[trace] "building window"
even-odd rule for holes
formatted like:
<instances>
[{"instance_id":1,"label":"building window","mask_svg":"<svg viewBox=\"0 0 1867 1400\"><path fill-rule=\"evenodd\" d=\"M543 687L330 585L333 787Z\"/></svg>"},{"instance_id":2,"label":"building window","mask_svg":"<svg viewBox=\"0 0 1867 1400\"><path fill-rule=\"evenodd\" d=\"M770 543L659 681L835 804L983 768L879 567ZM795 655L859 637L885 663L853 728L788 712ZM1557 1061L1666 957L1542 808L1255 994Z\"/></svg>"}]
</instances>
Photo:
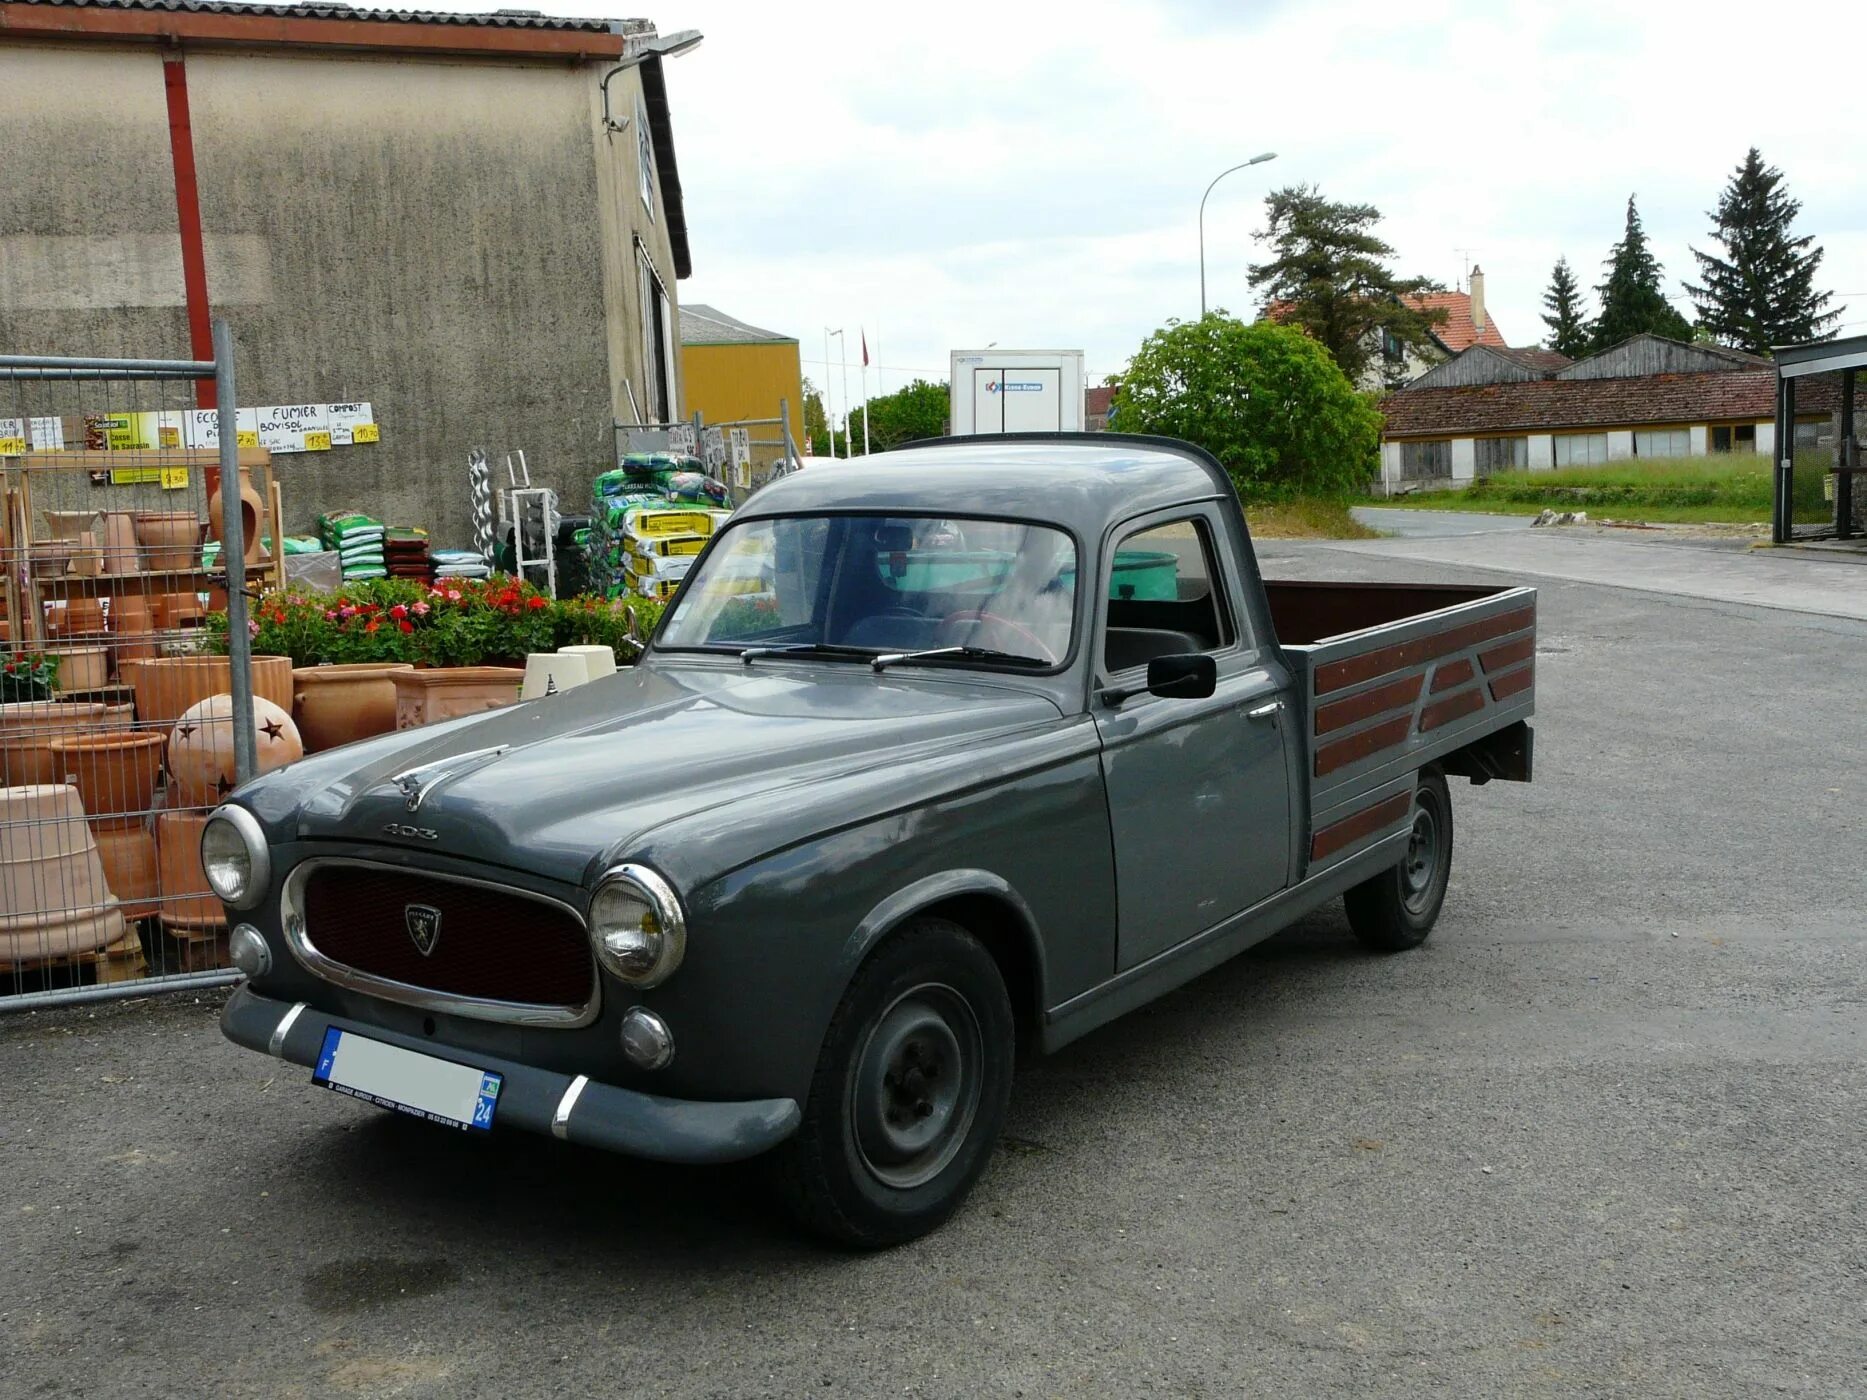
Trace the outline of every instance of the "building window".
<instances>
[{"instance_id":1,"label":"building window","mask_svg":"<svg viewBox=\"0 0 1867 1400\"><path fill-rule=\"evenodd\" d=\"M1528 437L1509 437L1505 438L1482 438L1475 441L1474 468L1476 476L1484 477L1494 472L1528 468Z\"/></svg>"},{"instance_id":2,"label":"building window","mask_svg":"<svg viewBox=\"0 0 1867 1400\"><path fill-rule=\"evenodd\" d=\"M638 100L637 106L636 125L638 148L638 174L640 197L652 223L654 215L654 159L653 144L648 120L644 105Z\"/></svg>"},{"instance_id":3,"label":"building window","mask_svg":"<svg viewBox=\"0 0 1867 1400\"><path fill-rule=\"evenodd\" d=\"M665 423L673 420L678 412L675 389L673 340L674 320L671 302L649 258L646 247L637 239L638 274L642 327L646 400L644 407L651 423Z\"/></svg>"},{"instance_id":4,"label":"building window","mask_svg":"<svg viewBox=\"0 0 1867 1400\"><path fill-rule=\"evenodd\" d=\"M1833 421L1825 418L1820 420L1810 421L1799 421L1795 424L1794 433L1795 450L1799 452L1823 446L1831 445L1834 439Z\"/></svg>"},{"instance_id":5,"label":"building window","mask_svg":"<svg viewBox=\"0 0 1867 1400\"><path fill-rule=\"evenodd\" d=\"M1711 453L1739 452L1748 453L1756 451L1756 425L1752 424L1713 426L1709 433Z\"/></svg>"},{"instance_id":6,"label":"building window","mask_svg":"<svg viewBox=\"0 0 1867 1400\"><path fill-rule=\"evenodd\" d=\"M1400 444L1401 476L1402 480L1416 480L1451 477L1451 443L1447 440L1433 441L1405 441Z\"/></svg>"},{"instance_id":7,"label":"building window","mask_svg":"<svg viewBox=\"0 0 1867 1400\"><path fill-rule=\"evenodd\" d=\"M1608 460L1607 437L1605 433L1557 434L1553 439L1554 464L1557 468L1603 464Z\"/></svg>"},{"instance_id":8,"label":"building window","mask_svg":"<svg viewBox=\"0 0 1867 1400\"><path fill-rule=\"evenodd\" d=\"M1635 457L1656 458L1679 457L1690 455L1690 429L1682 428L1637 431L1633 434Z\"/></svg>"},{"instance_id":9,"label":"building window","mask_svg":"<svg viewBox=\"0 0 1867 1400\"><path fill-rule=\"evenodd\" d=\"M1398 364L1406 358L1405 348L1401 341L1391 330L1383 329L1381 333L1382 337L1382 355L1391 364Z\"/></svg>"}]
</instances>

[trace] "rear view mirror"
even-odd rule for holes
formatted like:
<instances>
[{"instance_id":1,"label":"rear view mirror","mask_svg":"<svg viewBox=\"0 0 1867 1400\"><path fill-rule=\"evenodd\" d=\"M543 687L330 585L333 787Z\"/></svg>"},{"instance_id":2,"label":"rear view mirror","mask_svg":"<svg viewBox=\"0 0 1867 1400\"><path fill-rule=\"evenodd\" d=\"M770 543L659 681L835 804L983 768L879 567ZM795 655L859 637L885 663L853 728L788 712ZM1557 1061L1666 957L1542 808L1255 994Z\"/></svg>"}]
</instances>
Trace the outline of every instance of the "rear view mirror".
<instances>
[{"instance_id":1,"label":"rear view mirror","mask_svg":"<svg viewBox=\"0 0 1867 1400\"><path fill-rule=\"evenodd\" d=\"M1147 671L1147 691L1157 697L1189 699L1210 697L1216 689L1216 662L1212 656L1199 653L1188 653L1156 657L1149 661Z\"/></svg>"}]
</instances>

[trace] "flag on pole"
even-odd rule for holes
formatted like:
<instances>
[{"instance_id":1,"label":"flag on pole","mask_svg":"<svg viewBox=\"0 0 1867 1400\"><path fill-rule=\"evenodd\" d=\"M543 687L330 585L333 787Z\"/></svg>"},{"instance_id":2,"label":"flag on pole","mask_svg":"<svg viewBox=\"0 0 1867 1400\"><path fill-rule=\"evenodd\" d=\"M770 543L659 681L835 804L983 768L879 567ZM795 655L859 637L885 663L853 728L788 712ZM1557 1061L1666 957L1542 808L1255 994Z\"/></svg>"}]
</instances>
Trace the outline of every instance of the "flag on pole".
<instances>
[{"instance_id":1,"label":"flag on pole","mask_svg":"<svg viewBox=\"0 0 1867 1400\"><path fill-rule=\"evenodd\" d=\"M870 365L870 359L866 339L866 330L864 327L861 331L862 364L865 369Z\"/></svg>"}]
</instances>

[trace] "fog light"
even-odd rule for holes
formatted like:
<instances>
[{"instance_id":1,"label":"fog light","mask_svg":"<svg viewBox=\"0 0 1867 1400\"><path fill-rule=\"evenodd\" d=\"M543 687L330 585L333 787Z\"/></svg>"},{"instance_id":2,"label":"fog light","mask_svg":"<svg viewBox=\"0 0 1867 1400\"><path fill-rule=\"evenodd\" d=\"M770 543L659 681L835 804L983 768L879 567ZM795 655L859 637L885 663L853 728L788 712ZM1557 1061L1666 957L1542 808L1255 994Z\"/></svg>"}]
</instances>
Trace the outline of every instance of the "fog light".
<instances>
[{"instance_id":1,"label":"fog light","mask_svg":"<svg viewBox=\"0 0 1867 1400\"><path fill-rule=\"evenodd\" d=\"M665 1067L673 1060L675 1048L671 1032L663 1018L643 1007L637 1006L630 1009L622 1020L621 1037L624 1050L631 1062L644 1069L653 1070Z\"/></svg>"},{"instance_id":2,"label":"fog light","mask_svg":"<svg viewBox=\"0 0 1867 1400\"><path fill-rule=\"evenodd\" d=\"M270 971L272 962L269 945L257 929L247 924L239 924L231 931L229 942L229 954L234 966L249 979L262 977Z\"/></svg>"}]
</instances>

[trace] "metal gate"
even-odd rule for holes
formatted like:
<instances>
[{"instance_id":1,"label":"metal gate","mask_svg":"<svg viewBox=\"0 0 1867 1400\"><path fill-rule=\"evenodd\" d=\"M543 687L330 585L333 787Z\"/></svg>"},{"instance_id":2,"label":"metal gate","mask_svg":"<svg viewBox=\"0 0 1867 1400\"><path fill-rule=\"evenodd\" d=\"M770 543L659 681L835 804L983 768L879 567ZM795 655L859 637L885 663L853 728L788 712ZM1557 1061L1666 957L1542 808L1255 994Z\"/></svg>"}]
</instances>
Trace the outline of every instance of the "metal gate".
<instances>
[{"instance_id":1,"label":"metal gate","mask_svg":"<svg viewBox=\"0 0 1867 1400\"><path fill-rule=\"evenodd\" d=\"M216 320L211 361L0 355L0 555L6 611L0 644L0 1012L231 983L223 908L208 888L197 847L204 817L234 786L292 756L290 661L267 657L267 687L288 714L284 725L268 707L257 718L246 592L251 582L278 576L284 544L269 453L239 437L230 332Z\"/></svg>"}]
</instances>

